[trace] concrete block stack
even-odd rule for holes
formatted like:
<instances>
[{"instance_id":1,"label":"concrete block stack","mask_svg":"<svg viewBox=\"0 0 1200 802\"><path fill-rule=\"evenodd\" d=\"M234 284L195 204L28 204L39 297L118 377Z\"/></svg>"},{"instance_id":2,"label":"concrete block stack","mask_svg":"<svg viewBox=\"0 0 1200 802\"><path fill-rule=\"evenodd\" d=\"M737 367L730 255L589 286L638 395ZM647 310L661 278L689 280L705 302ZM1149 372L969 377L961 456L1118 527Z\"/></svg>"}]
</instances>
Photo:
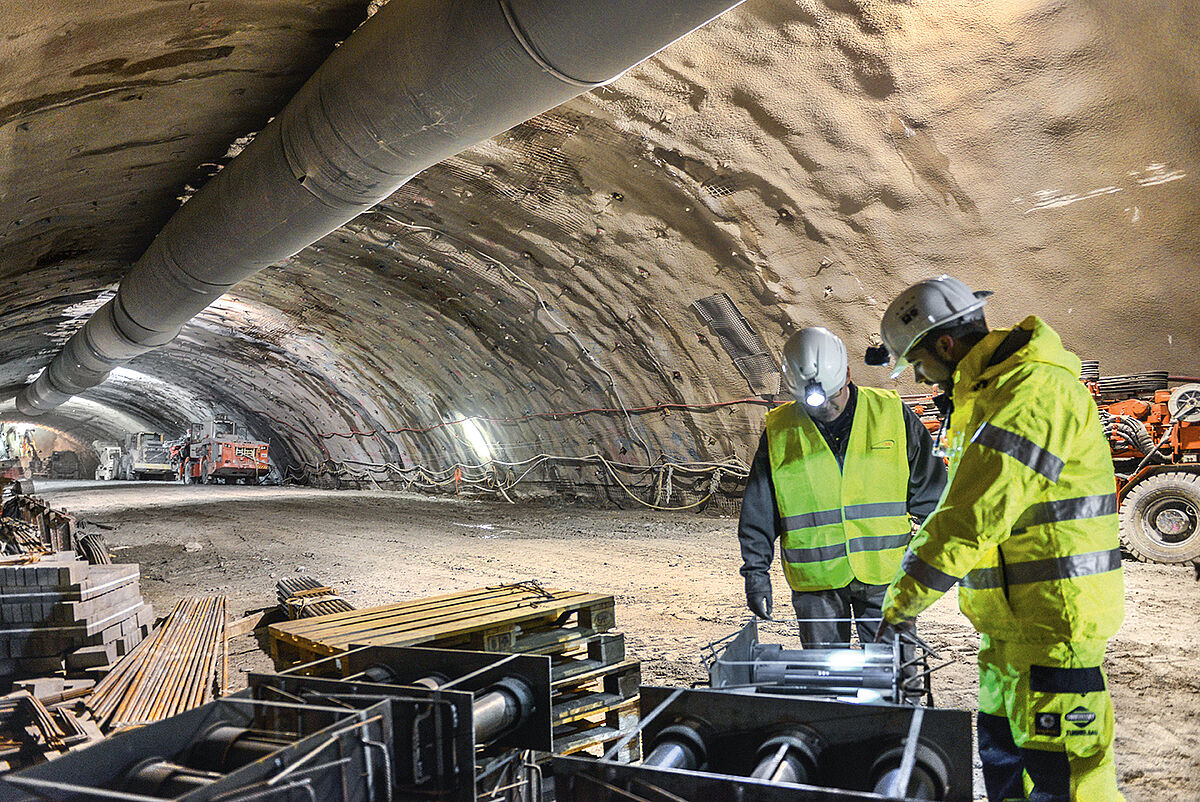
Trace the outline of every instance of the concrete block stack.
<instances>
[{"instance_id":1,"label":"concrete block stack","mask_svg":"<svg viewBox=\"0 0 1200 802\"><path fill-rule=\"evenodd\" d=\"M68 670L78 673L103 669L131 650L149 633L154 621L153 609L141 598L137 564L92 565L80 559L70 550L42 556L36 563L0 565L0 683L31 676L42 676Z\"/></svg>"}]
</instances>

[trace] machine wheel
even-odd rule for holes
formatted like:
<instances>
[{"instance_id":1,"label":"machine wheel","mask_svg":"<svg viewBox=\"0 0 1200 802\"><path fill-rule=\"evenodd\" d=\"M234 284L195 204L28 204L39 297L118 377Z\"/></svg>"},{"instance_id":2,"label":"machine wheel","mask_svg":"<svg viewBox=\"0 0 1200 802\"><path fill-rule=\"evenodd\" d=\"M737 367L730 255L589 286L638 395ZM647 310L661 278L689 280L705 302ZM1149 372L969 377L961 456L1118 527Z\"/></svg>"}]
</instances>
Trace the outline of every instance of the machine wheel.
<instances>
[{"instance_id":1,"label":"machine wheel","mask_svg":"<svg viewBox=\"0 0 1200 802\"><path fill-rule=\"evenodd\" d=\"M1126 549L1141 562L1184 563L1200 559L1200 475L1173 471L1152 475L1138 483L1126 496L1120 508L1120 529L1122 541Z\"/></svg>"}]
</instances>

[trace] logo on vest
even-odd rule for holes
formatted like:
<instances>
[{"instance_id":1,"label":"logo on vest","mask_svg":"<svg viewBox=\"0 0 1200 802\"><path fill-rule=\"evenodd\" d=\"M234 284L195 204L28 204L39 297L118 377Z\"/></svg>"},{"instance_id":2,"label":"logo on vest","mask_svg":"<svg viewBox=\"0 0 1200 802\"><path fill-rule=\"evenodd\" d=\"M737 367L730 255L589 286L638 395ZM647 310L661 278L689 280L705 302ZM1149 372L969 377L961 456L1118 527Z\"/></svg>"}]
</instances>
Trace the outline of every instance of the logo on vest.
<instances>
[{"instance_id":1,"label":"logo on vest","mask_svg":"<svg viewBox=\"0 0 1200 802\"><path fill-rule=\"evenodd\" d=\"M889 449L895 447L895 441L891 439L879 441L871 445L871 450L882 449Z\"/></svg>"},{"instance_id":2,"label":"logo on vest","mask_svg":"<svg viewBox=\"0 0 1200 802\"><path fill-rule=\"evenodd\" d=\"M1082 706L1078 706L1071 711L1065 714L1064 718L1069 722L1081 729L1088 725L1096 719L1096 715Z\"/></svg>"},{"instance_id":3,"label":"logo on vest","mask_svg":"<svg viewBox=\"0 0 1200 802\"><path fill-rule=\"evenodd\" d=\"M1061 733L1061 725L1060 714L1056 713L1043 713L1035 714L1035 734L1040 735L1058 737Z\"/></svg>"}]
</instances>

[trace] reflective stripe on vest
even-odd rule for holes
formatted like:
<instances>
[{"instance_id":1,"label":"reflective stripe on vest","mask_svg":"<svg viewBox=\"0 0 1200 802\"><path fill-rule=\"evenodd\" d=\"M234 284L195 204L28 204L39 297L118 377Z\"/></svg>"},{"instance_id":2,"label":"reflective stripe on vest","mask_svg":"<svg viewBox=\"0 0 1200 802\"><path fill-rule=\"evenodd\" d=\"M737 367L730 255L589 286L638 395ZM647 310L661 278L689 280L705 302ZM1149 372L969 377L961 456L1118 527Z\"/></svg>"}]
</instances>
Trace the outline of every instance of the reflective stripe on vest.
<instances>
[{"instance_id":1,"label":"reflective stripe on vest","mask_svg":"<svg viewBox=\"0 0 1200 802\"><path fill-rule=\"evenodd\" d=\"M859 387L844 466L840 468L830 448L807 414L790 402L767 414L767 439L776 501L783 529L781 554L790 586L797 591L841 588L856 578L867 584L884 584L892 580L911 534L907 510L908 477L907 438L901 401L894 392Z\"/></svg>"}]
</instances>

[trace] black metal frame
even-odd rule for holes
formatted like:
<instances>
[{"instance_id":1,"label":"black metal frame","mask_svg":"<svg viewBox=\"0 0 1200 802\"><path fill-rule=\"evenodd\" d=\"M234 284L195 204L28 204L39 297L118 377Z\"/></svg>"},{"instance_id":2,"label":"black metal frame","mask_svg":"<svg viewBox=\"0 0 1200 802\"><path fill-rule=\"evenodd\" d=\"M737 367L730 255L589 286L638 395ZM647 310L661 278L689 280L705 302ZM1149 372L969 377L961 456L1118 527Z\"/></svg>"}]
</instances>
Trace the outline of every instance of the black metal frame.
<instances>
[{"instance_id":1,"label":"black metal frame","mask_svg":"<svg viewBox=\"0 0 1200 802\"><path fill-rule=\"evenodd\" d=\"M779 800L812 800L816 802L844 802L888 799L869 790L871 765L879 754L894 747L920 743L938 753L948 768L947 802L972 801L971 714L965 711L943 710L884 704L851 703L786 696L748 694L710 689L641 687L642 722L638 729L648 752L665 728L683 722L698 722L709 734L708 761L701 772L621 764L606 757L600 760L556 756L551 763L558 802L583 802L644 800L648 802L737 800L741 802L775 802ZM749 777L758 760L758 747L779 732L797 725L817 734L825 746L814 780L821 785L777 784Z\"/></svg>"}]
</instances>

